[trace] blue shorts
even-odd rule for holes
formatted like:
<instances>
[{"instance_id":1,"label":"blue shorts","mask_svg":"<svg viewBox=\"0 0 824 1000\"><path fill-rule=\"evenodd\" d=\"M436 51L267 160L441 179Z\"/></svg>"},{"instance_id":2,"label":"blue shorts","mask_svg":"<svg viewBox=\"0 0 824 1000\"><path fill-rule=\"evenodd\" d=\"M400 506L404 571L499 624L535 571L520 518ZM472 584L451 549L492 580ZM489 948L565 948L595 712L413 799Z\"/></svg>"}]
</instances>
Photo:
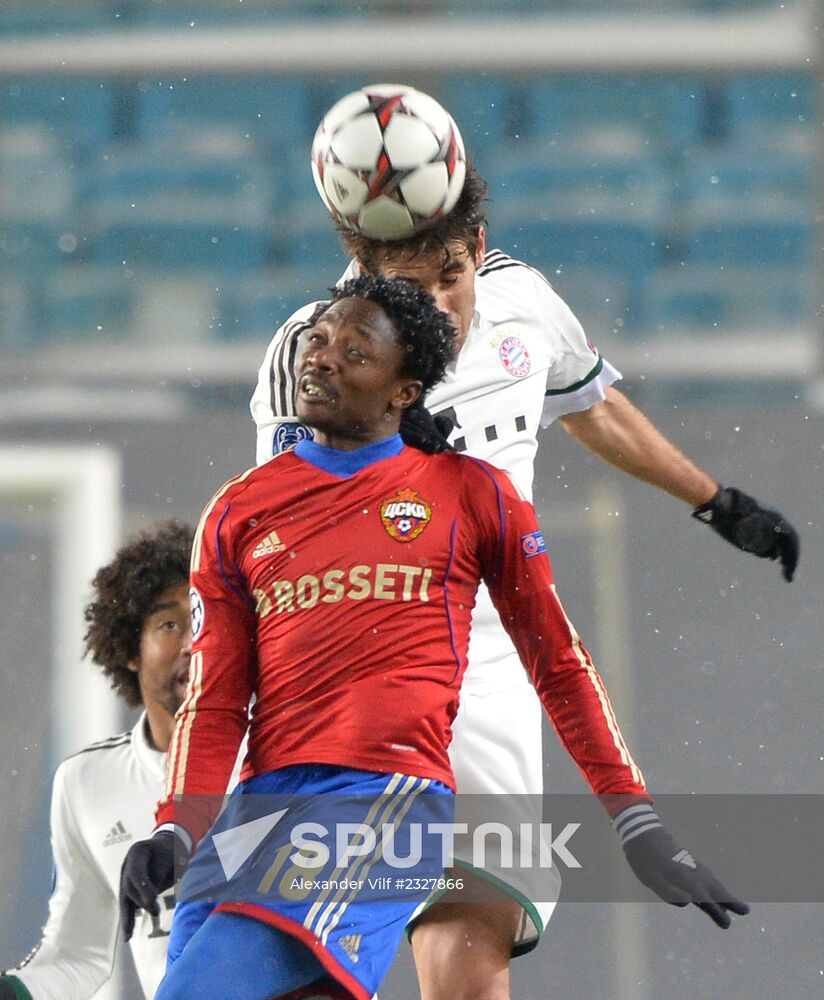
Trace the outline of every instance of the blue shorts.
<instances>
[{"instance_id":1,"label":"blue shorts","mask_svg":"<svg viewBox=\"0 0 824 1000\"><path fill-rule=\"evenodd\" d=\"M263 923L305 946L294 962L297 972L305 959L359 1000L372 997L391 964L411 915L438 885L447 852L436 826L453 820L454 797L450 789L438 781L399 774L374 773L323 765L296 765L257 776L240 784L189 864L180 889L169 942L167 980L188 943L214 912L249 918L249 924ZM171 997L208 996L212 981L204 968L201 982L177 986ZM273 996L305 984L282 975L284 960L265 987ZM241 938L246 920L233 925Z\"/></svg>"}]
</instances>

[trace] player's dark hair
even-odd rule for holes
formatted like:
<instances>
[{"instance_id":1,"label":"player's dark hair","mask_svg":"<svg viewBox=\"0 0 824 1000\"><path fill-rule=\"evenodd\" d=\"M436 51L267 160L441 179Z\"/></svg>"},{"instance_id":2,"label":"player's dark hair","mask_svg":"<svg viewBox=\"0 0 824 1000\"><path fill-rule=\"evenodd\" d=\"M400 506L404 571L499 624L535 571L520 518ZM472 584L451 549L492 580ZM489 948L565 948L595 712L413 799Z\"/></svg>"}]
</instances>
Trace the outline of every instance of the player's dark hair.
<instances>
[{"instance_id":1,"label":"player's dark hair","mask_svg":"<svg viewBox=\"0 0 824 1000\"><path fill-rule=\"evenodd\" d=\"M364 299L379 305L391 320L397 332L400 346L406 350L400 376L422 381L422 397L444 377L446 367L453 357L456 332L446 313L438 309L432 296L422 288L402 279L391 279L378 275L362 275L347 281L341 286L331 289L331 299L320 304L308 322L310 326L316 323L335 301L350 298Z\"/></svg>"},{"instance_id":2,"label":"player's dark hair","mask_svg":"<svg viewBox=\"0 0 824 1000\"><path fill-rule=\"evenodd\" d=\"M461 194L454 208L429 228L410 237L391 241L377 240L351 231L341 224L335 224L338 234L348 254L358 260L368 273L377 274L388 257L412 259L435 250L441 250L447 259L450 244L457 242L466 248L470 256L474 258L479 244L481 228L486 225L484 206L488 190L486 182L471 164L467 163L465 180Z\"/></svg>"},{"instance_id":3,"label":"player's dark hair","mask_svg":"<svg viewBox=\"0 0 824 1000\"><path fill-rule=\"evenodd\" d=\"M87 655L102 668L104 675L111 679L112 686L130 707L140 707L142 700L137 674L128 668L128 664L138 659L142 631L151 607L159 595L175 584L188 581L193 534L191 527L173 520L164 523L151 532L144 533L118 551L113 561L100 569L93 579L94 599L86 606L84 616L88 627L84 637Z\"/></svg>"}]
</instances>

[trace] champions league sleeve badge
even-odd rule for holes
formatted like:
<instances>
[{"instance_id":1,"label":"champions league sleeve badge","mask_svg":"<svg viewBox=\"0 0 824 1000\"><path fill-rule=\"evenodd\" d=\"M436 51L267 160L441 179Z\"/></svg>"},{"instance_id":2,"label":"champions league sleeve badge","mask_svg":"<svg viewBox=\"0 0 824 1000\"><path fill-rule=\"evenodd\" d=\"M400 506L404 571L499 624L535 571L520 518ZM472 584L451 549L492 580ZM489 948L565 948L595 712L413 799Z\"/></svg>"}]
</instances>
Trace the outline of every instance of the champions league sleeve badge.
<instances>
[{"instance_id":1,"label":"champions league sleeve badge","mask_svg":"<svg viewBox=\"0 0 824 1000\"><path fill-rule=\"evenodd\" d=\"M272 443L272 456L277 455L294 447L301 441L307 439L311 440L314 436L312 430L303 424L295 421L278 423L274 429Z\"/></svg>"},{"instance_id":2,"label":"champions league sleeve badge","mask_svg":"<svg viewBox=\"0 0 824 1000\"><path fill-rule=\"evenodd\" d=\"M189 591L189 596L191 620L192 641L196 640L199 636L203 627L205 615L205 609L201 596L196 588L191 587Z\"/></svg>"},{"instance_id":3,"label":"champions league sleeve badge","mask_svg":"<svg viewBox=\"0 0 824 1000\"><path fill-rule=\"evenodd\" d=\"M522 536L521 543L522 550L526 558L531 558L539 555L547 551L544 539L540 531L535 531Z\"/></svg>"}]
</instances>

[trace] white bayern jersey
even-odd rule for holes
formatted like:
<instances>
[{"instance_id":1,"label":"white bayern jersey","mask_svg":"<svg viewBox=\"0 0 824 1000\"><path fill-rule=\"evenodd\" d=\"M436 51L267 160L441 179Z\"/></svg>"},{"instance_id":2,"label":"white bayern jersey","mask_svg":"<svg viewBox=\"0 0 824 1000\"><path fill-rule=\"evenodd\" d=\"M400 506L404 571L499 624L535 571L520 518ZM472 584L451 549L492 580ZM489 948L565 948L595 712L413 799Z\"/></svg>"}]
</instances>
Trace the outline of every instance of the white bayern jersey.
<instances>
[{"instance_id":1,"label":"white bayern jersey","mask_svg":"<svg viewBox=\"0 0 824 1000\"><path fill-rule=\"evenodd\" d=\"M426 405L434 413L447 413L455 425L449 440L456 449L486 460L509 473L525 496L531 497L539 427L547 427L560 416L585 410L604 398L604 389L622 376L601 357L572 312L540 272L496 249L488 252L475 277L476 306L467 338L445 377L427 396ZM303 306L277 331L266 352L250 407L257 426L257 462L263 463L307 433L296 421L293 398L295 384L293 373L298 337L318 303ZM506 689L530 683L484 586L479 591L473 615L464 691ZM353 261L341 278L341 282L360 273Z\"/></svg>"},{"instance_id":2,"label":"white bayern jersey","mask_svg":"<svg viewBox=\"0 0 824 1000\"><path fill-rule=\"evenodd\" d=\"M55 883L42 940L21 966L7 971L17 976L36 1000L84 1000L92 997L112 974L118 936L119 914L118 896L121 865L131 844L152 835L155 808L164 791L166 755L154 749L147 740L144 712L133 730L90 746L61 763L54 778L51 809L51 828ZM167 945L174 901L171 893L159 899L161 918L156 928L146 911L138 911L134 934L130 943L137 972L146 998L153 997L165 971Z\"/></svg>"}]
</instances>

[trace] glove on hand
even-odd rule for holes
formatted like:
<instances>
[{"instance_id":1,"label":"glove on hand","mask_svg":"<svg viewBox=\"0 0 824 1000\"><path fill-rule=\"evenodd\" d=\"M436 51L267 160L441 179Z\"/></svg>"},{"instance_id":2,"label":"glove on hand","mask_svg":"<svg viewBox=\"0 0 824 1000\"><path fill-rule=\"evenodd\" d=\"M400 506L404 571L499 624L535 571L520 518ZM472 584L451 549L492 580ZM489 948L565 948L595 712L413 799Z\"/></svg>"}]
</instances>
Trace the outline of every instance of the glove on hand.
<instances>
[{"instance_id":1,"label":"glove on hand","mask_svg":"<svg viewBox=\"0 0 824 1000\"><path fill-rule=\"evenodd\" d=\"M693 511L693 516L706 523L725 539L740 549L760 557L780 560L784 577L788 582L792 580L799 557L800 545L799 538L794 528L778 511L763 507L753 498L734 488L722 487L711 500Z\"/></svg>"},{"instance_id":2,"label":"glove on hand","mask_svg":"<svg viewBox=\"0 0 824 1000\"><path fill-rule=\"evenodd\" d=\"M417 402L403 412L400 427L400 433L404 443L428 454L435 454L447 450L453 450L448 442L448 436L451 432L453 427L452 421L444 415L433 416L421 402Z\"/></svg>"},{"instance_id":3,"label":"glove on hand","mask_svg":"<svg viewBox=\"0 0 824 1000\"><path fill-rule=\"evenodd\" d=\"M188 861L188 853L181 838L171 830L160 830L148 839L137 842L128 851L121 870L120 883L120 919L125 939L129 941L134 930L136 909L143 909L155 917L160 916L157 896L171 888L182 874Z\"/></svg>"},{"instance_id":4,"label":"glove on hand","mask_svg":"<svg viewBox=\"0 0 824 1000\"><path fill-rule=\"evenodd\" d=\"M22 982L16 976L4 974L0 976L0 1000L32 1000L31 994Z\"/></svg>"},{"instance_id":5,"label":"glove on hand","mask_svg":"<svg viewBox=\"0 0 824 1000\"><path fill-rule=\"evenodd\" d=\"M664 828L650 804L639 804L623 810L611 821L621 838L626 859L639 881L668 903L683 907L692 902L705 912L719 927L726 929L732 923L727 911L740 915L747 915L750 907L736 898L715 878L711 871L678 845Z\"/></svg>"}]
</instances>

